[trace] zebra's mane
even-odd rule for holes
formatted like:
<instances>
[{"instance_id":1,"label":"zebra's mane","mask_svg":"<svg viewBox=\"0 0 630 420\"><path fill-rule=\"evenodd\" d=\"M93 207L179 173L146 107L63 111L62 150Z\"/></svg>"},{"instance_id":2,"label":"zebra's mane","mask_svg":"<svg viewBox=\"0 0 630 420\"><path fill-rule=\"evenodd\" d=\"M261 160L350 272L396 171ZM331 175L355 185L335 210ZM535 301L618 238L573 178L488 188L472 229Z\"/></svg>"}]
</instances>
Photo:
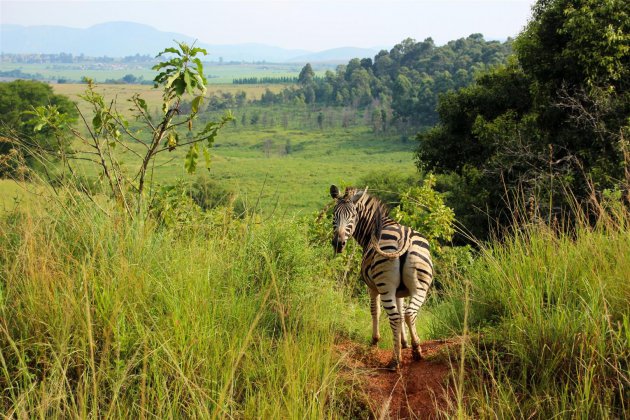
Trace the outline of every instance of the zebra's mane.
<instances>
[{"instance_id":1,"label":"zebra's mane","mask_svg":"<svg viewBox=\"0 0 630 420\"><path fill-rule=\"evenodd\" d=\"M381 249L380 243L382 231L384 226L393 224L397 224L394 220L389 217L389 206L376 197L365 194L366 206L366 211L373 216L367 224L373 226L371 232L367 231L362 239L364 250L367 243L365 239L369 240L369 246L373 248L378 254L390 259L399 257L407 251L411 242L411 236L407 236L406 241L399 241L405 237L399 239L397 251L391 252L386 252ZM370 206L373 210L368 209Z\"/></svg>"},{"instance_id":2,"label":"zebra's mane","mask_svg":"<svg viewBox=\"0 0 630 420\"><path fill-rule=\"evenodd\" d=\"M367 231L363 232L364 236L363 241L369 242L372 236L379 238L381 234L382 228L385 222L391 220L389 216L390 208L387 204L382 201L377 197L365 192L357 201L357 205L360 201L364 204L362 214L363 212L363 217L368 216L370 219L365 221L365 225L371 227ZM347 201L351 201L354 195L360 192L358 189L352 187L347 188L342 200Z\"/></svg>"}]
</instances>

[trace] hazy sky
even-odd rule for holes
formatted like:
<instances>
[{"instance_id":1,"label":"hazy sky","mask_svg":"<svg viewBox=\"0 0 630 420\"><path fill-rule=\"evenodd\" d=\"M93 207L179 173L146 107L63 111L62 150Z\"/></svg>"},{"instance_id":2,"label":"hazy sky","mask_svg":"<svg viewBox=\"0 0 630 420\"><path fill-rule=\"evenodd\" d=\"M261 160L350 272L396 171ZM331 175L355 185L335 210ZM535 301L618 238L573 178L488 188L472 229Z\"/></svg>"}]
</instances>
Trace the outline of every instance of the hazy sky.
<instances>
[{"instance_id":1,"label":"hazy sky","mask_svg":"<svg viewBox=\"0 0 630 420\"><path fill-rule=\"evenodd\" d=\"M243 1L239 0L223 1L130 0L124 1L82 0L67 1L41 0L0 1L0 22L7 24L34 25L57 25L73 27L86 27L109 21L129 21L147 24L160 30L181 33L211 44L227 44L251 42L262 43L288 48L308 49L314 51L343 46L370 47L390 47L408 37L422 40L430 36L439 44L474 33L482 33L488 39L503 39L517 34L526 23L534 0L508 0L480 1L474 0L410 1L309 0Z\"/></svg>"}]
</instances>

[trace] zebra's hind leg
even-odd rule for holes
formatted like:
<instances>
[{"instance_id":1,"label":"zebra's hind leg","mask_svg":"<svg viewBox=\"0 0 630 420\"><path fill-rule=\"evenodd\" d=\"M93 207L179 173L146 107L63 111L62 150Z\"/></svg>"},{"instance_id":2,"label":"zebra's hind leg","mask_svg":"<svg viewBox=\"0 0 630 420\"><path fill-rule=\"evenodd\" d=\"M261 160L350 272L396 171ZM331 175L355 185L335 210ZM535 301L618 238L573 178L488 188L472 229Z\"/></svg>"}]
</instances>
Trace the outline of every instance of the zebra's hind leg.
<instances>
[{"instance_id":1,"label":"zebra's hind leg","mask_svg":"<svg viewBox=\"0 0 630 420\"><path fill-rule=\"evenodd\" d=\"M409 309L405 313L405 321L411 333L412 347L412 355L414 360L418 360L422 359L422 353L420 345L420 340L416 330L416 321L417 311L412 313Z\"/></svg>"},{"instance_id":2,"label":"zebra's hind leg","mask_svg":"<svg viewBox=\"0 0 630 420\"><path fill-rule=\"evenodd\" d=\"M420 275L416 272L416 268L412 266L407 266L405 272L405 274L412 279L413 285L410 289L411 294L409 303L405 311L405 322L410 330L412 345L412 353L414 360L418 360L422 359L422 354L420 344L420 340L416 328L416 322L418 311L426 299L427 291L432 279L426 275Z\"/></svg>"},{"instance_id":3,"label":"zebra's hind leg","mask_svg":"<svg viewBox=\"0 0 630 420\"><path fill-rule=\"evenodd\" d=\"M401 347L404 349L409 347L409 345L407 339L405 328L405 324L401 322ZM404 298L397 298L397 305L399 313L404 313Z\"/></svg>"},{"instance_id":4,"label":"zebra's hind leg","mask_svg":"<svg viewBox=\"0 0 630 420\"><path fill-rule=\"evenodd\" d=\"M381 301L383 302L383 306L388 316L394 343L393 356L391 361L387 366L388 369L395 370L400 366L401 356L401 340L402 318L402 313L398 311L397 299L395 295L395 290L387 291L381 296Z\"/></svg>"},{"instance_id":5,"label":"zebra's hind leg","mask_svg":"<svg viewBox=\"0 0 630 420\"><path fill-rule=\"evenodd\" d=\"M379 319L381 311L380 300L380 296L377 290L369 288L370 300L370 305L372 320L372 345L375 346L377 345L380 339L379 323Z\"/></svg>"}]
</instances>

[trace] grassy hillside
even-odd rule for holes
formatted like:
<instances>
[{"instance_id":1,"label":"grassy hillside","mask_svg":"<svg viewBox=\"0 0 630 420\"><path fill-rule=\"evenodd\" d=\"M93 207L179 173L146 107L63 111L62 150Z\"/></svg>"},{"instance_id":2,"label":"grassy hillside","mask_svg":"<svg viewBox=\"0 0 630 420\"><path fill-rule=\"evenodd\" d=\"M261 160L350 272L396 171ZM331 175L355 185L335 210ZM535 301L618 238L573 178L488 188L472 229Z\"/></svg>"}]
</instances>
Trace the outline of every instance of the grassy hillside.
<instances>
[{"instance_id":1,"label":"grassy hillside","mask_svg":"<svg viewBox=\"0 0 630 420\"><path fill-rule=\"evenodd\" d=\"M395 130L374 133L370 125L370 111L338 107L320 108L303 106L263 106L249 104L233 111L236 120L220 132L214 145L210 170L198 169L203 176L218 182L220 186L237 194L251 205L257 202L266 210L277 208L279 212L313 211L321 208L328 198L328 189L331 183L352 183L375 171L392 172L403 176L416 173L412 155L416 143L404 139ZM184 159L187 149L178 149L171 153L164 153L157 158L154 179L158 184L173 183L176 179L195 180L184 170ZM126 109L124 99L139 92L147 101L149 109L156 108L160 101L160 92L147 86L104 85L97 88L109 101L117 97L119 110ZM227 85L218 87L210 86L207 93L245 91L250 99L260 96L267 86L237 85ZM78 100L86 85L56 85L54 90ZM83 175L96 178L98 168L79 164ZM199 124L211 119L218 119L222 111L202 114ZM91 119L89 109L79 102L83 112ZM130 143L131 148L141 151L141 146ZM123 158L123 163L131 164L134 160ZM269 85L273 91L281 88L277 85ZM320 113L322 118L321 126L317 123Z\"/></svg>"},{"instance_id":2,"label":"grassy hillside","mask_svg":"<svg viewBox=\"0 0 630 420\"><path fill-rule=\"evenodd\" d=\"M330 249L308 240L306 225L291 218L235 218L230 209L219 208L177 228L156 227L153 222L133 223L115 215L106 217L91 204L77 203L74 195L63 194L47 201L44 211L13 213L0 219L0 313L2 318L0 342L0 408L11 417L84 417L193 416L210 417L342 418L367 416L361 390L335 351L335 342L349 338L365 345L369 342L369 315L364 297L354 295L356 279L345 279L346 260L331 257ZM565 235L537 223L501 242L484 246L472 261L452 267L450 277L441 278L442 290L433 290L419 320L422 338L468 337L462 350L451 353L454 397L450 409L465 418L548 418L559 414L568 418L622 418L628 415L628 366L630 343L630 265L628 215L621 212L594 229L582 227ZM387 322L381 322L383 348L392 345Z\"/></svg>"},{"instance_id":3,"label":"grassy hillside","mask_svg":"<svg viewBox=\"0 0 630 420\"><path fill-rule=\"evenodd\" d=\"M214 144L210 169L198 168L198 174L217 183L221 187L237 195L252 207L257 202L262 209L291 215L297 212L311 212L322 208L328 200L328 189L331 183L345 184L352 183L375 171L391 172L403 176L415 173L412 155L416 144L403 138L395 130L374 133L369 124L370 111L339 107L321 108L298 106L278 106L268 107L249 104L234 110L235 120L221 131ZM159 185L170 184L180 179L191 183L198 177L187 174L184 168L184 159L187 149L181 149L159 155L152 180ZM99 85L98 89L108 101L116 99L119 110L125 113L128 107L126 99L137 93L147 100L149 110L157 112L161 93L149 86L133 85ZM89 122L92 118L89 106L78 97L87 89L83 84L54 84L55 92L66 95L76 101ZM31 194L9 181L0 181L0 211L13 203L13 197L25 197ZM207 93L245 91L250 99L259 97L267 86L249 85L221 85L215 88L211 84ZM77 162L78 174L97 180L100 169L95 165ZM129 152L119 149L123 164L130 174L135 161ZM218 118L221 112L203 113L199 126L207 120ZM129 142L129 148L142 152L142 146ZM270 90L280 90L279 85L269 85ZM87 135L87 131L80 123L77 127ZM317 121L320 114L323 116L321 126ZM75 142L75 147L82 149L80 142Z\"/></svg>"}]
</instances>

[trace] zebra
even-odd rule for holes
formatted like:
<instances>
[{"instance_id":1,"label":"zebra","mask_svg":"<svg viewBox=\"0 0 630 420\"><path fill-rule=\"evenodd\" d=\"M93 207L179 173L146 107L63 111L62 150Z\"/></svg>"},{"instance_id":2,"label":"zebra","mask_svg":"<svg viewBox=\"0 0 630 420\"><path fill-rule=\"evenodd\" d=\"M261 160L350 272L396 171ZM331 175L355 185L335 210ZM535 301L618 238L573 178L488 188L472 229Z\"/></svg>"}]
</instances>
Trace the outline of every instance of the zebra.
<instances>
[{"instance_id":1,"label":"zebra","mask_svg":"<svg viewBox=\"0 0 630 420\"><path fill-rule=\"evenodd\" d=\"M361 266L361 277L368 287L371 300L372 330L372 344L376 345L380 339L379 326L380 303L386 311L393 334L394 346L392 359L386 367L395 371L401 364L401 346L407 347L402 319L403 315L411 336L412 352L414 360L420 360L422 356L419 338L415 326L418 310L424 302L433 278L433 265L429 250L429 243L421 234L406 226L401 225L388 216L388 207L378 199L367 194L367 186L363 191L349 186L341 196L338 186L330 185L330 195L336 201L333 213L333 234L332 245L336 253L342 253L350 236L354 237L364 250ZM403 298L409 297L408 305L404 308Z\"/></svg>"}]
</instances>

